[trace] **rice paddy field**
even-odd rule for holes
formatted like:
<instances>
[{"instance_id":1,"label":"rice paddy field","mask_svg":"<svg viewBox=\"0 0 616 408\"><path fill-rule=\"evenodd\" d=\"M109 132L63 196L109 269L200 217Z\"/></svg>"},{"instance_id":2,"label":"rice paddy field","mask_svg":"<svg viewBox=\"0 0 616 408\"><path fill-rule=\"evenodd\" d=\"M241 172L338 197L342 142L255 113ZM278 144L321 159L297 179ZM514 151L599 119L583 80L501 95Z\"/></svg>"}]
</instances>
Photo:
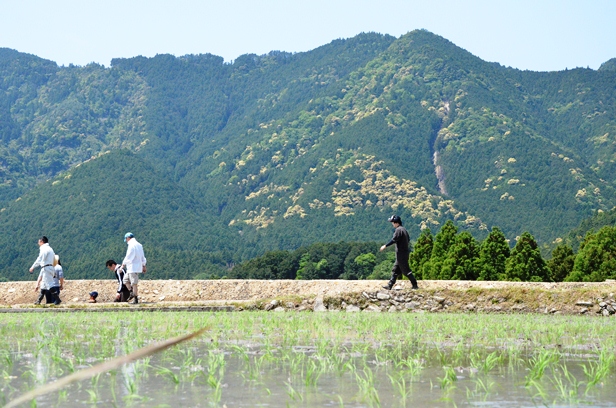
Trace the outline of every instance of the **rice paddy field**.
<instances>
[{"instance_id":1,"label":"rice paddy field","mask_svg":"<svg viewBox=\"0 0 616 408\"><path fill-rule=\"evenodd\" d=\"M0 405L5 404L27 391L76 371L127 353L144 346L206 327L208 331L198 338L41 397L23 406L42 407L99 406L172 407L421 407L488 406L512 407L553 406L613 406L616 400L615 373L616 329L612 318L527 314L510 315L425 313L274 313L260 312L218 313L162 312L50 313L4 314L0 323Z\"/></svg>"}]
</instances>

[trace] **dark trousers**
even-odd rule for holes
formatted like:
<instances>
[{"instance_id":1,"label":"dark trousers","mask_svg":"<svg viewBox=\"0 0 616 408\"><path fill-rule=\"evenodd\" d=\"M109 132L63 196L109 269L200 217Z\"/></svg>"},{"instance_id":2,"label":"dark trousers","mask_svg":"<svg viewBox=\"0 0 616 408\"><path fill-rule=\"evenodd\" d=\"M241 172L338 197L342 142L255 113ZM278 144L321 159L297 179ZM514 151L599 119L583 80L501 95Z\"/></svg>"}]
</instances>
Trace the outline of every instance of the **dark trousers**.
<instances>
[{"instance_id":1,"label":"dark trousers","mask_svg":"<svg viewBox=\"0 0 616 408\"><path fill-rule=\"evenodd\" d=\"M392 287L399 278L403 275L407 277L411 282L413 288L417 287L417 281L413 274L408 266L408 263L405 265L396 261L392 269L392 274L389 282L389 286Z\"/></svg>"},{"instance_id":2,"label":"dark trousers","mask_svg":"<svg viewBox=\"0 0 616 408\"><path fill-rule=\"evenodd\" d=\"M122 289L121 290L118 294L120 295L118 300L117 298L116 298L118 302L127 302L130 295L130 291L128 289L125 285L122 285Z\"/></svg>"},{"instance_id":3,"label":"dark trousers","mask_svg":"<svg viewBox=\"0 0 616 408\"><path fill-rule=\"evenodd\" d=\"M45 298L47 304L51 303L58 304L60 303L59 294L59 287L53 287L55 288L46 289L42 289L40 290L40 294L38 300L38 302L42 301L43 298ZM55 290L53 289L57 289L57 293Z\"/></svg>"}]
</instances>

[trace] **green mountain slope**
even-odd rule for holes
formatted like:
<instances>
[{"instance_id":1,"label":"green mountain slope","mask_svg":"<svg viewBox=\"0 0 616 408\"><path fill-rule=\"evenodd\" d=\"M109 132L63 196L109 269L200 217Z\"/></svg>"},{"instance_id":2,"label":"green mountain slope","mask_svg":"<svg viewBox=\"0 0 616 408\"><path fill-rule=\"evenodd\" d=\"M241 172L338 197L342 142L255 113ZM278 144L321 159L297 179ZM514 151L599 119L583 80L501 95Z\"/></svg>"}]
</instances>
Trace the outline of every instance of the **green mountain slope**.
<instances>
[{"instance_id":1,"label":"green mountain slope","mask_svg":"<svg viewBox=\"0 0 616 408\"><path fill-rule=\"evenodd\" d=\"M398 38L369 33L331 43L305 53L272 52L266 55L243 55L230 65L214 55L138 57L112 60L112 66L58 67L54 62L0 48L0 206L16 220L25 221L17 196L46 198L53 190L44 182L103 152L127 149L156 176L151 182L171 183L173 192L190 195L191 211L172 211L173 206L145 188L141 200L157 204L146 212L139 227L165 248L211 252L228 251L212 261L218 265L240 261L273 249L291 249L317 242L387 240L387 215L400 213L413 236L426 226L436 230L448 219L482 239L490 226L499 226L510 240L528 230L543 244L550 243L597 210L607 211L616 206L614 171L616 167L616 73L608 64L600 70L579 69L550 73L521 71L486 62L428 31L415 31ZM199 245L186 247L181 238L160 233L178 226L192 228ZM116 223L117 212L103 213L104 206L91 208L85 216ZM115 157L112 153L88 162L85 169ZM80 180L94 177L92 187L114 182L85 174ZM117 231L103 229L97 240L111 239ZM200 233L211 225L222 240ZM159 225L158 212L166 214L166 226ZM89 229L82 238L93 243Z\"/></svg>"}]
</instances>

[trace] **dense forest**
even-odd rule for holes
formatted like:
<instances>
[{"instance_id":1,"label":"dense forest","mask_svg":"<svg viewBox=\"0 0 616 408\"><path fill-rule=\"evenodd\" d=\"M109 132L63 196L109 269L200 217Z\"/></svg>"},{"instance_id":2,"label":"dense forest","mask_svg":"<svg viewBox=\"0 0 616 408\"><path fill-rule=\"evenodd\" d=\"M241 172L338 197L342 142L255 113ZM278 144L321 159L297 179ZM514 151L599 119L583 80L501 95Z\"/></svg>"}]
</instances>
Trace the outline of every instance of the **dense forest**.
<instances>
[{"instance_id":1,"label":"dense forest","mask_svg":"<svg viewBox=\"0 0 616 408\"><path fill-rule=\"evenodd\" d=\"M412 236L427 240L426 232L455 228L455 236L481 255L482 244L496 225L508 242L533 242L546 259L561 243L580 253L588 231L602 228L592 214L609 214L616 205L616 72L612 59L596 70L578 69L555 72L522 71L483 61L440 37L420 29L397 38L372 32L337 40L306 53L271 52L265 55L246 54L229 63L212 54L115 59L109 68L96 64L62 67L51 61L6 48L0 51L0 279L23 279L36 254L36 237L47 234L72 277L105 277L104 260L122 257L122 235L130 229L150 253L152 277L173 278L240 276L250 259L268 254L287 254L295 269L295 277L322 276L365 278L389 260L372 251L349 252L342 263L326 256L307 259L306 248L342 242L362 244L383 239L383 219L399 213ZM532 273L492 266L497 272L457 264L424 253L417 272L426 278L551 279L543 267ZM346 257L363 255L363 267ZM292 273L283 267L273 275Z\"/></svg>"}]
</instances>

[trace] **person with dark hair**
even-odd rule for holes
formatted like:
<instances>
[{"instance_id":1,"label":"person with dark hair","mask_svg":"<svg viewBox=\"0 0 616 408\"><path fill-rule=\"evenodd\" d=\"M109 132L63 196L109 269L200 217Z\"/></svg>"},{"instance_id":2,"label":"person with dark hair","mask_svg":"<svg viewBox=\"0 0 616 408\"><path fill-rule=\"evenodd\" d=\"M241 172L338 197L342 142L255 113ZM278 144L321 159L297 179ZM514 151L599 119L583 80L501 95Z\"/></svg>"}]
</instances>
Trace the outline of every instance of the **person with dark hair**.
<instances>
[{"instance_id":1,"label":"person with dark hair","mask_svg":"<svg viewBox=\"0 0 616 408\"><path fill-rule=\"evenodd\" d=\"M130 295L130 292L126 285L123 282L125 274L125 271L122 265L118 265L114 260L111 259L106 262L106 266L110 271L114 272L117 280L118 284L117 294L114 302L127 302Z\"/></svg>"},{"instance_id":2,"label":"person with dark hair","mask_svg":"<svg viewBox=\"0 0 616 408\"><path fill-rule=\"evenodd\" d=\"M36 286L35 291L40 291L39 298L35 301L35 305L39 305L44 297L52 301L56 305L61 303L60 299L50 291L54 284L55 270L53 266L55 255L53 249L50 247L48 239L45 235L38 239L39 251L39 255L29 270L31 274L37 266L41 268Z\"/></svg>"},{"instance_id":3,"label":"person with dark hair","mask_svg":"<svg viewBox=\"0 0 616 408\"><path fill-rule=\"evenodd\" d=\"M58 255L55 255L54 270L55 273L53 282L54 281L53 285L49 291L51 296L53 293L59 300L60 291L63 290L64 278L63 269ZM48 298L46 303L50 303L50 299Z\"/></svg>"},{"instance_id":4,"label":"person with dark hair","mask_svg":"<svg viewBox=\"0 0 616 408\"><path fill-rule=\"evenodd\" d=\"M131 292L128 300L133 300L132 304L138 304L138 292L139 274L146 273L146 260L142 246L131 232L125 233L124 240L128 246L126 254L122 264L126 271L123 282L128 287Z\"/></svg>"},{"instance_id":5,"label":"person with dark hair","mask_svg":"<svg viewBox=\"0 0 616 408\"><path fill-rule=\"evenodd\" d=\"M93 291L89 293L90 299L87 301L90 303L97 303L98 292L94 291Z\"/></svg>"},{"instance_id":6,"label":"person with dark hair","mask_svg":"<svg viewBox=\"0 0 616 408\"><path fill-rule=\"evenodd\" d=\"M403 275L407 277L411 281L412 289L418 289L417 281L412 273L408 262L410 253L409 246L410 237L407 231L402 225L402 219L397 215L392 215L388 220L395 229L392 239L385 245L381 246L380 251L384 251L389 246L395 244L396 258L392 271L391 277L387 285L382 287L388 290L392 289L397 279Z\"/></svg>"}]
</instances>

